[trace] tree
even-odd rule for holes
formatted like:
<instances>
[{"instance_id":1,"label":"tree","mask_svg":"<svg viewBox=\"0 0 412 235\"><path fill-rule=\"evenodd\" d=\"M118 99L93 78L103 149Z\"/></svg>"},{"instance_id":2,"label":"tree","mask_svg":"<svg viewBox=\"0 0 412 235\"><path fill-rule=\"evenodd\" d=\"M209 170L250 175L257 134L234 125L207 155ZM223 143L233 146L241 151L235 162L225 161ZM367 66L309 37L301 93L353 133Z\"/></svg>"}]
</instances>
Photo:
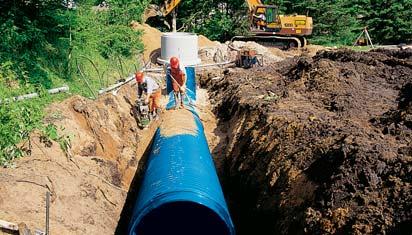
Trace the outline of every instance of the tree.
<instances>
[{"instance_id":1,"label":"tree","mask_svg":"<svg viewBox=\"0 0 412 235\"><path fill-rule=\"evenodd\" d=\"M278 5L280 13L287 14L297 13L312 16L314 23L314 31L311 40L312 42L324 44L342 44L351 45L365 25L369 27L371 35L376 43L396 43L406 41L412 37L412 31L410 30L412 23L412 0L386 0L382 1L370 0L310 0L306 1L296 0L266 0L264 4ZM181 3L178 13L178 25L183 26L186 31L192 31L203 34L214 39L222 40L222 41L230 39L234 35L245 34L248 30L248 26L247 7L244 0L232 0L224 1L210 0L200 1L188 0ZM155 1L156 3L160 4L164 1Z\"/></svg>"},{"instance_id":2,"label":"tree","mask_svg":"<svg viewBox=\"0 0 412 235\"><path fill-rule=\"evenodd\" d=\"M387 43L399 43L404 42L409 39L410 41L412 38L412 0L396 0L376 1L370 0L367 15L363 21L364 24L369 27L370 33L375 40L380 42Z\"/></svg>"}]
</instances>

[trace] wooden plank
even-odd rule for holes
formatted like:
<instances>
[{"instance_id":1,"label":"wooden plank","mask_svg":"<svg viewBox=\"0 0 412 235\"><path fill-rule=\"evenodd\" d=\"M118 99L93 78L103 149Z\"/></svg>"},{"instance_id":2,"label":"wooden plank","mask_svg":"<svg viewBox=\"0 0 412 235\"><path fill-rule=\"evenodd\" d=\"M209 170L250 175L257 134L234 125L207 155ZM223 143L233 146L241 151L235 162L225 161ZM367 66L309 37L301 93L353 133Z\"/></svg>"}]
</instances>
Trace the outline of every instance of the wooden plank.
<instances>
[{"instance_id":1,"label":"wooden plank","mask_svg":"<svg viewBox=\"0 0 412 235\"><path fill-rule=\"evenodd\" d=\"M17 224L9 222L2 220L0 220L0 228L13 231L18 231L19 229Z\"/></svg>"}]
</instances>

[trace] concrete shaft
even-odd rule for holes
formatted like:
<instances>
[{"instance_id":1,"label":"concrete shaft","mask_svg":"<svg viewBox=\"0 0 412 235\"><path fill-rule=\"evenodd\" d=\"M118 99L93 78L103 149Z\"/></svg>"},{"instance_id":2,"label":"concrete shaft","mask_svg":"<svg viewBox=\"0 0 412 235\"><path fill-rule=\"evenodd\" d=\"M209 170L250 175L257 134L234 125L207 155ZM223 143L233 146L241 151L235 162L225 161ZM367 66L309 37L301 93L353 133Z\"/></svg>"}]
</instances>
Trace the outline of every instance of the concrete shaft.
<instances>
[{"instance_id":1,"label":"concrete shaft","mask_svg":"<svg viewBox=\"0 0 412 235\"><path fill-rule=\"evenodd\" d=\"M161 57L157 59L160 64L168 64L171 57L178 57L184 65L193 65L200 64L201 61L198 56L198 36L193 33L188 33L179 32L175 33L164 33L161 38Z\"/></svg>"}]
</instances>

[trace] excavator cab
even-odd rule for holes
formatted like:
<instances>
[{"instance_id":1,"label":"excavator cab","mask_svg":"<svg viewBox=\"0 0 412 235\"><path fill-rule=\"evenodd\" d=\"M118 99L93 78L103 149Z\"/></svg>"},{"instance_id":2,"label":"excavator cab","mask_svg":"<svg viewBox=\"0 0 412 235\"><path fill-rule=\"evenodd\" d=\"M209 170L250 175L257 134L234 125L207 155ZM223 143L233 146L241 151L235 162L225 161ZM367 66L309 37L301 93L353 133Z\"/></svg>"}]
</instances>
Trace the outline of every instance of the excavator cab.
<instances>
[{"instance_id":1,"label":"excavator cab","mask_svg":"<svg viewBox=\"0 0 412 235\"><path fill-rule=\"evenodd\" d=\"M279 32L281 28L280 19L279 21L278 13L278 9L276 6L268 5L259 5L254 9L253 16L254 20L252 22L252 31L259 30L257 31L272 32ZM260 26L265 26L263 27Z\"/></svg>"}]
</instances>

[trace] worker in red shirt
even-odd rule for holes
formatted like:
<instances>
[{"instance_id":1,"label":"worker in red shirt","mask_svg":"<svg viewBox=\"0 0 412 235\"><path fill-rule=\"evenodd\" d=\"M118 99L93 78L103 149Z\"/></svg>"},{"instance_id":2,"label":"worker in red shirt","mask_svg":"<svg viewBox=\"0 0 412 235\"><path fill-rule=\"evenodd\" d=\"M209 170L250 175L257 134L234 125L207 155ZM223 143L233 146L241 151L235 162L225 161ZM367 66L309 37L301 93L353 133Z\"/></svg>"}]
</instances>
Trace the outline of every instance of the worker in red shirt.
<instances>
[{"instance_id":1,"label":"worker in red shirt","mask_svg":"<svg viewBox=\"0 0 412 235\"><path fill-rule=\"evenodd\" d=\"M178 58L173 56L170 60L170 66L168 70L168 74L172 80L172 85L176 104L175 109L179 109L179 104L180 102L180 107L184 108L184 103L183 103L186 90L186 79L187 81L185 67L180 63Z\"/></svg>"},{"instance_id":2,"label":"worker in red shirt","mask_svg":"<svg viewBox=\"0 0 412 235\"><path fill-rule=\"evenodd\" d=\"M158 83L152 78L144 75L144 73L140 71L135 74L135 78L138 85L138 97L141 98L145 92L146 96L145 101L149 106L149 113L153 116L151 117L157 118L158 112L160 107L161 89Z\"/></svg>"}]
</instances>

